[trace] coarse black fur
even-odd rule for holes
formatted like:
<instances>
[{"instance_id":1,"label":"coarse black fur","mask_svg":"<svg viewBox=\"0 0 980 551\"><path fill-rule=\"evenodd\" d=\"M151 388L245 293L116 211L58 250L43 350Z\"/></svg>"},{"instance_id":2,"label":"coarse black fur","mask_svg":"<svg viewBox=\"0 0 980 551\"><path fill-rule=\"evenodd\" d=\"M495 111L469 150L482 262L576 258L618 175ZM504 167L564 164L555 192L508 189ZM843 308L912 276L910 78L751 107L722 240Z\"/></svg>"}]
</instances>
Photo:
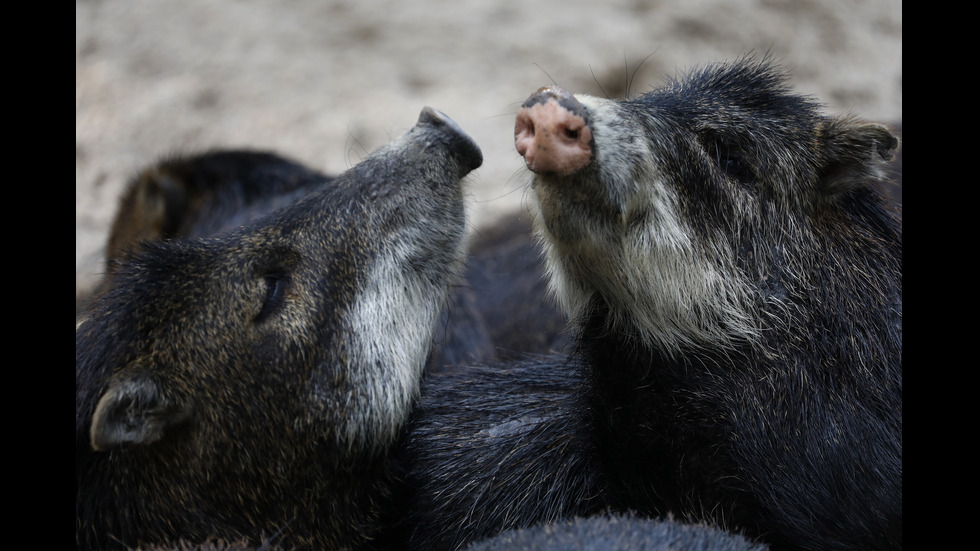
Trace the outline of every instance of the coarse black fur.
<instances>
[{"instance_id":1,"label":"coarse black fur","mask_svg":"<svg viewBox=\"0 0 980 551\"><path fill-rule=\"evenodd\" d=\"M423 384L422 397L416 408L399 449L399 456L406 468L405 485L397 491L404 515L401 529L410 549L427 550L458 549L476 540L492 537L504 530L602 512L609 506L605 494L606 483L597 467L597 455L588 427L584 371L561 356L548 356L496 365L474 366L430 375Z\"/></svg>"},{"instance_id":2,"label":"coarse black fur","mask_svg":"<svg viewBox=\"0 0 980 551\"><path fill-rule=\"evenodd\" d=\"M415 400L438 316L462 267L465 230L464 192L459 181L483 161L479 148L448 117L426 107L414 129L330 182L311 175L318 191L215 237L148 241L127 252L109 276L105 288L76 322L76 549L106 549L158 545L204 545L213 542L261 546L271 541L285 549L372 548L381 545L390 509L392 476L387 456Z\"/></svg>"},{"instance_id":3,"label":"coarse black fur","mask_svg":"<svg viewBox=\"0 0 980 551\"><path fill-rule=\"evenodd\" d=\"M900 217L882 187L883 170L898 148L898 139L884 126L847 117L824 117L816 104L787 90L785 76L767 63L745 60L696 72L687 79L618 106L621 115L646 136L656 167L647 172L656 191L676 199L673 215L694 246L674 253L689 266L646 264L649 283L639 288L630 303L590 272L581 271L561 237L542 229L553 267L581 287L581 350L593 373L596 439L605 471L618 473L610 483L618 507L656 514L717 518L779 548L842 549L900 548L902 544L902 230ZM643 207L624 212L631 228L609 219L596 222L612 240L645 238L647 250L677 245L661 238L661 223ZM638 310L659 304L660 295L678 290L658 287L658 279L691 287L719 274L724 281L711 284L712 293L687 295L690 312L678 309L658 319ZM560 190L539 174L534 185L541 203L577 184L604 186L611 194L623 192L608 175L626 167L587 168L575 183L563 182ZM596 121L596 150L604 148L601 132L620 131Z\"/></svg>"},{"instance_id":4,"label":"coarse black fur","mask_svg":"<svg viewBox=\"0 0 980 551\"><path fill-rule=\"evenodd\" d=\"M486 387L471 405L475 413L452 411L439 402L465 384L431 377L404 445L416 499L443 507L414 509L410 525L418 548L451 548L508 528L604 509L720 525L781 549L894 549L902 547L902 223L894 203L882 189L885 167L898 150L898 138L884 125L822 114L818 103L790 92L785 75L767 59L747 58L703 68L642 96L619 101L579 96L593 136L590 162L572 174L538 173L531 186L537 233L545 247L552 286L578 330L577 344L570 358L542 362L559 391L543 394L520 378L484 376ZM534 493L522 472L532 472L534 481L552 481L546 507L520 496ZM522 421L523 411L539 401L553 406ZM562 450L561 457L534 462L535 450ZM509 432L500 431L494 418L510 419ZM580 375L556 368L559 364L581 369ZM492 465L493 478L476 465Z\"/></svg>"},{"instance_id":5,"label":"coarse black fur","mask_svg":"<svg viewBox=\"0 0 980 551\"><path fill-rule=\"evenodd\" d=\"M692 517L688 529L680 519L658 528L659 521L640 516L626 524L621 515L611 514L619 503L609 485L617 476L604 470L601 460L603 453L592 433L594 424L589 372L578 354L527 357L503 364L461 366L454 370L431 374L423 384L422 395L399 447L399 460L406 469L404 484L395 491L403 516L392 532L412 550L453 550L466 548L478 540L488 548L510 548L518 542L565 544L569 536L589 534L599 542L643 541L639 549L665 549L689 531L692 539L680 538L685 547L701 541L708 549L723 549L737 541L760 548L764 547L724 529L725 523L712 518L713 530L697 528L700 518ZM588 518L565 528L566 520ZM637 522L646 528L640 533L634 532ZM555 535L551 531L553 526L562 526Z\"/></svg>"},{"instance_id":6,"label":"coarse black fur","mask_svg":"<svg viewBox=\"0 0 980 551\"><path fill-rule=\"evenodd\" d=\"M206 541L193 543L183 540L175 543L142 545L131 549L134 551L294 551L294 547L281 547L275 543L275 537L262 539L261 543L257 543L252 539L243 538L231 541L220 539L210 539Z\"/></svg>"}]
</instances>

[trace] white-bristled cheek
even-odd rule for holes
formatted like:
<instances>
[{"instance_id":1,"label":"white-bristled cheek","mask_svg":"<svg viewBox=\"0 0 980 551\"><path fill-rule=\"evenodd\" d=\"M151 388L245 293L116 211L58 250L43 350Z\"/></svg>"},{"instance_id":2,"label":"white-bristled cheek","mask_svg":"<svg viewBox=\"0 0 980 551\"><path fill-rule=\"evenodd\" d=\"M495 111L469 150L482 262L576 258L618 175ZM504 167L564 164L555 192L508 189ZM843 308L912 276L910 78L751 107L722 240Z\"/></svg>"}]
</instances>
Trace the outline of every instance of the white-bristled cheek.
<instances>
[{"instance_id":1,"label":"white-bristled cheek","mask_svg":"<svg viewBox=\"0 0 980 551\"><path fill-rule=\"evenodd\" d=\"M599 170L599 178L606 194L609 205L620 210L626 218L630 213L649 204L645 195L650 189L645 185L653 175L651 171L655 161L651 143L635 113L625 109L617 102L586 95L576 95L576 99L587 109L593 130L594 147L593 151Z\"/></svg>"},{"instance_id":2,"label":"white-bristled cheek","mask_svg":"<svg viewBox=\"0 0 980 551\"><path fill-rule=\"evenodd\" d=\"M648 136L646 128L657 126L655 120L647 120L645 128L615 102L586 96L576 96L588 109L593 125L599 178L607 203L619 216L587 216L579 220L564 220L568 224L581 224L586 231L576 232L589 237L573 244L557 242L540 223L537 230L545 245L551 288L566 312L573 317L583 312L593 294L598 293L608 302L617 328L669 351L685 345L724 345L736 336L753 333L748 285L735 269L734 254L720 238L717 243L700 243L683 214L676 183L662 168L653 146L657 136Z\"/></svg>"},{"instance_id":3,"label":"white-bristled cheek","mask_svg":"<svg viewBox=\"0 0 980 551\"><path fill-rule=\"evenodd\" d=\"M392 239L404 245L385 248L378 257L365 285L350 312L349 341L351 345L350 387L354 390L348 410L352 414L341 433L346 439L347 447L378 449L393 443L406 419L418 392L423 370L430 349L437 320L446 302L449 281L433 281L429 274L415 272L409 267L422 254L414 244L427 237L423 235L402 235ZM450 265L443 267L448 273L458 273L457 260L450 259ZM419 230L407 229L404 233L418 233ZM456 259L462 258L462 251L457 251ZM439 261L429 255L428 261Z\"/></svg>"},{"instance_id":4,"label":"white-bristled cheek","mask_svg":"<svg viewBox=\"0 0 980 551\"><path fill-rule=\"evenodd\" d=\"M606 256L611 247L618 247L621 240L622 225L627 222L628 213L642 202L640 184L646 178L641 172L652 163L652 157L641 132L628 131L628 114L624 113L617 102L578 93L575 98L587 109L593 132L595 163L600 172L601 196L609 209L619 211L622 216L612 220L591 215L576 217L575 207L581 206L558 198L566 191L561 185L535 186L538 196L533 205L536 233L545 248L550 290L565 312L574 318L586 307L594 291L592 279L605 274L601 267L593 266L593 262L608 263ZM545 218L549 216L553 217L551 224L563 227L569 224L576 227L570 231L565 227L564 235L575 236L574 240L559 239L548 230ZM603 205L587 205L589 209Z\"/></svg>"},{"instance_id":5,"label":"white-bristled cheek","mask_svg":"<svg viewBox=\"0 0 980 551\"><path fill-rule=\"evenodd\" d=\"M627 237L611 259L616 271L626 275L616 280L618 287L606 293L619 301L616 311L623 313L623 328L633 327L645 341L657 343L666 350L676 349L680 346L727 346L734 338L750 336L755 331L750 310L750 290L735 269L730 249L696 241L677 215L660 223L642 228L635 234Z\"/></svg>"}]
</instances>

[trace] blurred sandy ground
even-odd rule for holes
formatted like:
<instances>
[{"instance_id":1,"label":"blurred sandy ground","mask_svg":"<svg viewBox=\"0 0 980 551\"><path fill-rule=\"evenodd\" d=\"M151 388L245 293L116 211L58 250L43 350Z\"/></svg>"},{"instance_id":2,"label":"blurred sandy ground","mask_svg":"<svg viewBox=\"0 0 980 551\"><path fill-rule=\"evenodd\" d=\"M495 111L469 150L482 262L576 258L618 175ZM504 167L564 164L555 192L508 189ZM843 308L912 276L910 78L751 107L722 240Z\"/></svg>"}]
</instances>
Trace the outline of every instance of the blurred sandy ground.
<instances>
[{"instance_id":1,"label":"blurred sandy ground","mask_svg":"<svg viewBox=\"0 0 980 551\"><path fill-rule=\"evenodd\" d=\"M536 88L554 82L572 91L619 98L640 93L693 66L767 51L793 72L793 88L822 100L829 112L850 113L885 122L902 120L902 9L901 0L609 0L421 0L409 1L377 0L76 0L76 297L90 289L101 272L104 240L122 186L136 169L166 153L218 147L270 148L332 174L342 171L412 126L425 104L444 111L471 134L484 151L484 165L471 176L473 226L492 223L497 215L522 206L527 175L513 145L513 118L518 105Z\"/></svg>"}]
</instances>

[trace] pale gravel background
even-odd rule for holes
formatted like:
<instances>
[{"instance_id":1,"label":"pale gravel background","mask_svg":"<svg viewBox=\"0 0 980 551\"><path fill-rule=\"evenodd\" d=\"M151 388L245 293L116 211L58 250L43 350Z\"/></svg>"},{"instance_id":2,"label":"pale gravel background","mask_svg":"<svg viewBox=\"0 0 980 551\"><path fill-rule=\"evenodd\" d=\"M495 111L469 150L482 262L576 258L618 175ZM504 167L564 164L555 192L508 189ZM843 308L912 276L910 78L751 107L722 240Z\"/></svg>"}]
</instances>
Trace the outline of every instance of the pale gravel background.
<instances>
[{"instance_id":1,"label":"pale gravel background","mask_svg":"<svg viewBox=\"0 0 980 551\"><path fill-rule=\"evenodd\" d=\"M555 82L572 91L622 98L635 69L629 92L632 96L660 83L662 75L674 75L693 66L768 51L792 72L794 89L820 98L830 112L850 113L889 123L902 120L902 8L900 0L672 0L499 0L359 0L76 0L76 298L91 288L101 272L104 240L122 186L136 169L166 153L220 147L270 148L329 173L338 173L411 127L425 104L444 111L477 141L484 153L484 165L471 176L474 225L490 224L498 214L521 207L527 175L513 145L513 117L519 104L538 87Z\"/></svg>"}]
</instances>

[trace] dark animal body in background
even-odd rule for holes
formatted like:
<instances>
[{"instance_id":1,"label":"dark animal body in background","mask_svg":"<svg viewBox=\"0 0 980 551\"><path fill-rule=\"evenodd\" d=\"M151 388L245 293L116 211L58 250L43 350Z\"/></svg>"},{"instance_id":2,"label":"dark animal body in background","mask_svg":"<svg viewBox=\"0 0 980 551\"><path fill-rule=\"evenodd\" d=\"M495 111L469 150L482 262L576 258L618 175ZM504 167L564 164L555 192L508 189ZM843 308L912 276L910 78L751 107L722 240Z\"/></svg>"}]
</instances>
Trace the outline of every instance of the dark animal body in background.
<instances>
[{"instance_id":1,"label":"dark animal body in background","mask_svg":"<svg viewBox=\"0 0 980 551\"><path fill-rule=\"evenodd\" d=\"M579 517L507 531L494 537L478 541L466 547L465 551L565 551L574 549L588 551L765 551L767 547L736 534L724 531L710 525L685 523L670 519L655 519L619 514L604 514L587 517ZM243 541L214 540L198 544L181 543L167 546L152 545L140 547L134 551L288 551L269 541L259 546Z\"/></svg>"},{"instance_id":2,"label":"dark animal body in background","mask_svg":"<svg viewBox=\"0 0 980 551\"><path fill-rule=\"evenodd\" d=\"M331 182L332 178L271 152L234 150L228 151L219 150L190 157L173 155L140 171L129 184L121 197L109 235L106 250L107 268L111 271L118 261L142 242L182 238L212 237L231 230L293 202Z\"/></svg>"},{"instance_id":3,"label":"dark animal body in background","mask_svg":"<svg viewBox=\"0 0 980 551\"><path fill-rule=\"evenodd\" d=\"M429 378L400 452L409 467L407 531L415 549L451 549L507 529L611 510L713 523L780 549L873 549L902 548L902 221L894 203L883 189L886 165L896 154L899 141L888 127L854 118L822 115L819 104L790 92L785 75L768 60L746 59L708 66L635 99L613 100L570 94L553 86L533 93L518 113L514 141L534 176L531 186L536 232L544 244L551 284L578 333L570 355L510 367ZM450 400L460 388L469 389L457 403Z\"/></svg>"},{"instance_id":4,"label":"dark animal body in background","mask_svg":"<svg viewBox=\"0 0 980 551\"><path fill-rule=\"evenodd\" d=\"M465 551L566 551L570 550L607 551L764 551L766 547L736 534L729 533L707 525L698 525L670 520L656 520L633 516L613 514L581 517L509 531L490 539L481 541L467 547Z\"/></svg>"},{"instance_id":5,"label":"dark animal body in background","mask_svg":"<svg viewBox=\"0 0 980 551\"><path fill-rule=\"evenodd\" d=\"M894 133L902 142L901 146L896 152L894 157L889 163L885 172L885 177L884 184L888 193L896 203L900 216L903 211L902 179L903 181L903 156L905 148L905 144L902 131L903 127L901 121L891 124L891 128Z\"/></svg>"},{"instance_id":6,"label":"dark animal body in background","mask_svg":"<svg viewBox=\"0 0 980 551\"><path fill-rule=\"evenodd\" d=\"M462 278L454 291L450 307L445 311L429 365L429 372L464 369L474 365L513 360L563 349L568 345L569 337L566 330L567 319L549 291L541 249L531 233L532 227L530 215L525 212L514 212L502 217L489 226L477 228L473 233Z\"/></svg>"},{"instance_id":7,"label":"dark animal body in background","mask_svg":"<svg viewBox=\"0 0 980 551\"><path fill-rule=\"evenodd\" d=\"M244 209L261 207L249 197L250 184L268 183L304 197L229 231L210 232L214 237L148 241L133 247L114 241L118 256L101 292L76 320L76 549L105 549L141 545L192 545L215 540L259 544L268 537L284 548L369 548L377 544L389 512L391 471L386 458L414 402L438 319L462 267L466 226L462 178L483 162L475 143L448 117L426 107L412 130L335 179L328 179L283 160L265 155L216 155L161 164L159 197L122 203L130 208L153 206L115 229L141 236L140 225L158 215L164 220L176 187L205 221L191 227L236 225ZM213 175L238 183L237 207L219 213L196 201L212 192L196 186ZM184 230L162 227L163 237Z\"/></svg>"}]
</instances>

